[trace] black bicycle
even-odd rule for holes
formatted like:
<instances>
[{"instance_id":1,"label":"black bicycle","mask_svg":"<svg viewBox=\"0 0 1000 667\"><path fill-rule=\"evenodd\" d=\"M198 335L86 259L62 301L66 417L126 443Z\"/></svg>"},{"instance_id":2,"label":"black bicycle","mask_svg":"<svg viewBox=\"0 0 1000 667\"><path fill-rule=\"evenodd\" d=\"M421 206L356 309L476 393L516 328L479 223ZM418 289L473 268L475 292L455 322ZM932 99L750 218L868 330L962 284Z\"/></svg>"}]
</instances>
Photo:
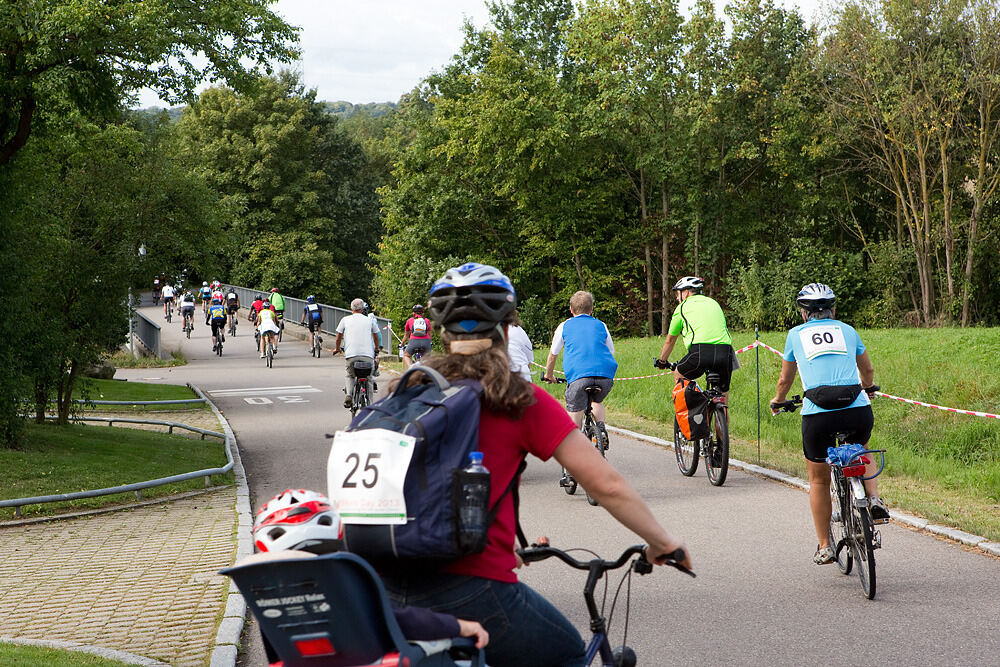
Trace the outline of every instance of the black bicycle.
<instances>
[{"instance_id":1,"label":"black bicycle","mask_svg":"<svg viewBox=\"0 0 1000 667\"><path fill-rule=\"evenodd\" d=\"M591 637L586 649L586 664L590 666L599 655L601 667L635 667L637 659L634 650L625 643L627 639L629 593L626 594L625 629L622 645L612 649L608 637L609 623L602 613L607 599L607 580L605 580L604 602L600 611L593 596L597 583L607 571L618 569L628 564L629 568L619 584L618 592L627 579L630 587L632 571L644 576L651 572L653 566L645 557L645 545L635 545L626 549L619 558L613 561L607 561L597 557L587 561L581 561L574 558L565 551L549 546L546 540L525 549L519 549L517 553L525 563L540 561L554 556L576 569L586 570L588 574L584 588L584 599L590 618ZM666 563L691 576L697 576L680 564L685 558L684 552L679 549L668 556ZM618 591L612 601L609 617L613 617Z\"/></svg>"},{"instance_id":2,"label":"black bicycle","mask_svg":"<svg viewBox=\"0 0 1000 667\"><path fill-rule=\"evenodd\" d=\"M193 321L194 319L193 310L189 313L185 312L183 316L184 320L183 325L183 330L185 333L187 338L190 339L193 328Z\"/></svg>"},{"instance_id":3,"label":"black bicycle","mask_svg":"<svg viewBox=\"0 0 1000 667\"><path fill-rule=\"evenodd\" d=\"M854 569L859 578L863 592L868 599L873 599L876 593L876 569L874 551L881 548L881 534L873 526L888 523L890 519L874 520L871 515L870 502L863 481L879 476L885 466L885 449L869 450L859 445L846 454L846 460L831 462L831 495L832 511L829 532L829 539L836 555L836 561L841 572L847 576ZM793 412L803 401L797 394L791 400L771 406L785 412ZM866 466L871 463L869 455L879 454L881 460L878 471L870 476L865 476ZM846 433L836 433L837 448L848 446ZM871 391L878 391L880 387L876 386Z\"/></svg>"},{"instance_id":4,"label":"black bicycle","mask_svg":"<svg viewBox=\"0 0 1000 667\"><path fill-rule=\"evenodd\" d=\"M238 321L238 312L230 312L229 315L229 334L234 337L236 336Z\"/></svg>"},{"instance_id":5,"label":"black bicycle","mask_svg":"<svg viewBox=\"0 0 1000 667\"><path fill-rule=\"evenodd\" d=\"M674 423L674 447L678 468L683 475L690 477L696 473L700 458L704 458L707 475L712 485L723 486L728 473L730 448L728 410L725 394L719 387L721 377L715 371L706 371L706 387L703 393L708 402L705 417L708 421L709 437L696 440L686 440L675 416ZM653 364L658 368L676 369L676 363L672 362L662 363L657 359Z\"/></svg>"},{"instance_id":6,"label":"black bicycle","mask_svg":"<svg viewBox=\"0 0 1000 667\"><path fill-rule=\"evenodd\" d=\"M353 366L355 381L351 399L351 410L352 418L361 409L371 404L372 400L372 375L374 368L374 361L353 361Z\"/></svg>"},{"instance_id":7,"label":"black bicycle","mask_svg":"<svg viewBox=\"0 0 1000 667\"><path fill-rule=\"evenodd\" d=\"M598 424L593 414L593 395L602 391L600 385L591 385L583 388L587 395L587 406L584 412L584 419L582 431L586 437L590 440L601 456L606 458L606 453L609 447L609 437L606 430ZM579 484L566 469L562 467L562 474L559 481L559 485L569 495L575 495ZM589 504L596 506L600 503L585 489L586 498ZM557 378L555 383L566 383L565 378Z\"/></svg>"}]
</instances>

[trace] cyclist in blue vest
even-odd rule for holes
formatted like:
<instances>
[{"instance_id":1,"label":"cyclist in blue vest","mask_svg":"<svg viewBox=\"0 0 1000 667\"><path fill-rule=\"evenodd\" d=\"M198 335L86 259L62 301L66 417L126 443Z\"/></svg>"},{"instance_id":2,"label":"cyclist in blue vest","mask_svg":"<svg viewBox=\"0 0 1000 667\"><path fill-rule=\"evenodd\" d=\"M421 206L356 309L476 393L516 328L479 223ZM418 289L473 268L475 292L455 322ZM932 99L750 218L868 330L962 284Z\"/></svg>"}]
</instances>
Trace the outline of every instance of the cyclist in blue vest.
<instances>
[{"instance_id":1,"label":"cyclist in blue vest","mask_svg":"<svg viewBox=\"0 0 1000 667\"><path fill-rule=\"evenodd\" d=\"M582 427L587 401L586 387L595 385L601 388L592 394L594 417L600 429L605 430L605 412L603 401L612 388L618 364L614 358L614 346L606 324L592 316L594 300L590 292L578 291L570 299L569 305L572 317L559 325L554 334L543 379L548 382L555 382L553 373L556 361L561 351L563 352L563 367L567 382L565 397L567 410L578 427Z\"/></svg>"},{"instance_id":2,"label":"cyclist in blue vest","mask_svg":"<svg viewBox=\"0 0 1000 667\"><path fill-rule=\"evenodd\" d=\"M829 527L832 510L830 490L830 469L826 461L828 447L836 446L835 437L837 433L848 433L848 443L866 445L871 435L874 419L869 394L874 393L874 370L864 344L853 327L835 319L835 294L826 284L812 283L802 288L795 299L804 323L788 331L781 370L772 405L784 403L798 370L804 391L802 414L803 451L807 462L810 486L810 505L818 542L813 561L820 565L835 562L835 553L829 539ZM889 519L888 510L878 494L877 479L865 480L865 487L870 497L872 519ZM874 464L869 464L868 475L875 474Z\"/></svg>"},{"instance_id":3,"label":"cyclist in blue vest","mask_svg":"<svg viewBox=\"0 0 1000 667\"><path fill-rule=\"evenodd\" d=\"M308 326L309 334L309 344L311 349L314 344L314 337L317 331L321 331L321 327L323 323L323 317L322 310L316 300L315 295L308 295L300 324L304 326Z\"/></svg>"},{"instance_id":4,"label":"cyclist in blue vest","mask_svg":"<svg viewBox=\"0 0 1000 667\"><path fill-rule=\"evenodd\" d=\"M219 342L224 342L224 331L227 319L226 307L222 304L222 298L213 298L206 314L206 326L211 325L213 346L213 353L217 350Z\"/></svg>"}]
</instances>

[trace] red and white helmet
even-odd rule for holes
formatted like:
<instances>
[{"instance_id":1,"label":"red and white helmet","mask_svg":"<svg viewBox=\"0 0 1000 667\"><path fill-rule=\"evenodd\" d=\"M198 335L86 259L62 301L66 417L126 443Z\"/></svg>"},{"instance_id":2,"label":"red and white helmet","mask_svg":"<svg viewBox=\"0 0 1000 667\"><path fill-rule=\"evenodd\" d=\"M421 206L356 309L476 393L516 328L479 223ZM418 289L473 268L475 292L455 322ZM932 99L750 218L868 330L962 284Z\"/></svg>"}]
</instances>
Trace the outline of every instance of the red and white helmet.
<instances>
[{"instance_id":1,"label":"red and white helmet","mask_svg":"<svg viewBox=\"0 0 1000 667\"><path fill-rule=\"evenodd\" d=\"M333 511L327 496L317 492L303 489L294 490L289 489L280 493L262 506L256 515L254 529L254 543L259 552L271 552L289 549L297 549L319 554L339 550L344 531L339 515Z\"/></svg>"}]
</instances>

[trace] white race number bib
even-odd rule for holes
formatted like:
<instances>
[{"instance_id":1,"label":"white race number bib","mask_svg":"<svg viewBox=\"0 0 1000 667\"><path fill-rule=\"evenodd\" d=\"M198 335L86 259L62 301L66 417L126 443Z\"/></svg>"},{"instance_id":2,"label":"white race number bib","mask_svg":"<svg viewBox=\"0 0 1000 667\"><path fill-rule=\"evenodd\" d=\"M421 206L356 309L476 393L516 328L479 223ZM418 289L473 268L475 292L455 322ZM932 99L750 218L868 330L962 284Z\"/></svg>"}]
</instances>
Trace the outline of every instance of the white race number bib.
<instances>
[{"instance_id":1,"label":"white race number bib","mask_svg":"<svg viewBox=\"0 0 1000 667\"><path fill-rule=\"evenodd\" d=\"M799 335L806 359L810 360L818 356L828 354L834 354L847 355L846 342L841 327L836 325L817 325L800 330Z\"/></svg>"},{"instance_id":2,"label":"white race number bib","mask_svg":"<svg viewBox=\"0 0 1000 667\"><path fill-rule=\"evenodd\" d=\"M337 431L328 458L328 494L334 509L345 524L406 524L406 510L403 489L407 469L413 453L415 438L385 429L369 429L352 432Z\"/></svg>"}]
</instances>

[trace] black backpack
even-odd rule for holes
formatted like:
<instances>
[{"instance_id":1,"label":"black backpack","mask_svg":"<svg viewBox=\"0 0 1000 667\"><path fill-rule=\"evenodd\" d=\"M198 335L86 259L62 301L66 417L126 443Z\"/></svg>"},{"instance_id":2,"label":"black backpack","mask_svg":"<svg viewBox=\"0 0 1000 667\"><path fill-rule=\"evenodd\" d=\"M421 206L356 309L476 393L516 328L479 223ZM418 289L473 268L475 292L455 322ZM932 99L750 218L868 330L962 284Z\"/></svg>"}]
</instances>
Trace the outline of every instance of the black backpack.
<instances>
[{"instance_id":1,"label":"black backpack","mask_svg":"<svg viewBox=\"0 0 1000 667\"><path fill-rule=\"evenodd\" d=\"M347 432L378 428L413 436L416 440L405 478L403 492L406 508L406 523L391 525L369 525L351 522L351 517L343 517L345 550L355 553L384 568L401 558L413 563L440 564L485 549L485 540L471 548L460 543L458 535L459 507L461 503L458 480L468 464L470 453L478 450L482 387L476 380L462 380L450 383L434 369L419 364L410 368L402 377L391 395L361 410L351 422ZM525 465L523 461L503 493L484 518L483 535L495 519L501 501L509 492L513 492L517 508L517 483ZM409 378L415 374L423 374L432 381L407 388ZM336 508L339 485L331 479L329 495ZM336 440L331 450L331 462L337 454Z\"/></svg>"}]
</instances>

